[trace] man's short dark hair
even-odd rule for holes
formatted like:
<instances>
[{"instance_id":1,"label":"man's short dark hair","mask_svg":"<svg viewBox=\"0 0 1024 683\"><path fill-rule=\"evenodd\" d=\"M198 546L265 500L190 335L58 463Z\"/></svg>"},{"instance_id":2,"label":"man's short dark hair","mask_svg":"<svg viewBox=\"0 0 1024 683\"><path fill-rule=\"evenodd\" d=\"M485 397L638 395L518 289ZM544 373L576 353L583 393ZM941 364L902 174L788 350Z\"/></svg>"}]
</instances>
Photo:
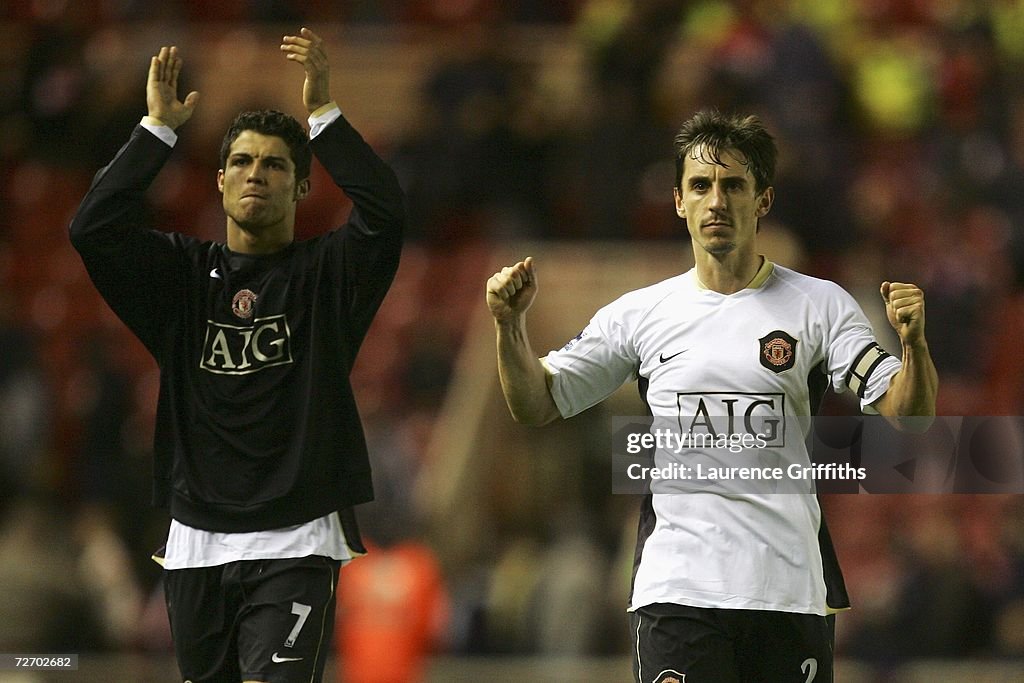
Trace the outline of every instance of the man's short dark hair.
<instances>
[{"instance_id":1,"label":"man's short dark hair","mask_svg":"<svg viewBox=\"0 0 1024 683\"><path fill-rule=\"evenodd\" d=\"M777 149L773 138L757 116L726 115L714 110L702 110L682 125L674 139L676 172L676 187L681 189L682 178L685 159L699 149L701 161L722 165L721 155L728 150L733 150L742 154L755 181L755 191L760 194L772 184L776 165Z\"/></svg>"},{"instance_id":2,"label":"man's short dark hair","mask_svg":"<svg viewBox=\"0 0 1024 683\"><path fill-rule=\"evenodd\" d=\"M225 168L231 145L243 131L252 131L269 136L276 136L284 140L289 148L295 167L295 178L298 183L310 176L312 154L309 145L309 137L302 125L293 117L276 110L242 111L233 121L223 139L220 151L220 168Z\"/></svg>"}]
</instances>

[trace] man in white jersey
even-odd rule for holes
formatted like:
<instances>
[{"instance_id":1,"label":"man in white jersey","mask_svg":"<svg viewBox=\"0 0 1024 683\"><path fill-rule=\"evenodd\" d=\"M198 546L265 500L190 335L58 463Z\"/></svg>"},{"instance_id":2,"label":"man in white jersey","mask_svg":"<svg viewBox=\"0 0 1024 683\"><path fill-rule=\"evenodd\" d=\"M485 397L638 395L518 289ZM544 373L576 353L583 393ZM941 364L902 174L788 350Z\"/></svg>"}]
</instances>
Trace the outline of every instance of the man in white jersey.
<instances>
[{"instance_id":1,"label":"man in white jersey","mask_svg":"<svg viewBox=\"0 0 1024 683\"><path fill-rule=\"evenodd\" d=\"M684 274L627 294L599 311L580 335L564 347L538 360L526 335L525 314L539 291L532 257L501 270L487 282L487 302L495 320L500 381L512 415L519 422L536 425L575 415L602 400L632 378L654 418L673 418L682 427L711 424L716 417L805 418L814 414L825 388L855 391L865 412L884 415L898 428L907 428L906 417L934 415L938 379L926 344L924 296L916 285L885 281L880 288L889 320L902 342L902 359L896 359L880 348L865 316L851 296L834 283L806 276L767 261L757 250L758 221L772 208L776 144L758 119L704 111L683 124L676 138L675 206L690 233L696 266ZM634 675L639 683L774 681L832 681L833 611L850 606L816 496L702 491L677 495L655 492L642 502L630 608L634 643ZM784 462L807 463L806 446L798 438L772 453Z\"/></svg>"}]
</instances>

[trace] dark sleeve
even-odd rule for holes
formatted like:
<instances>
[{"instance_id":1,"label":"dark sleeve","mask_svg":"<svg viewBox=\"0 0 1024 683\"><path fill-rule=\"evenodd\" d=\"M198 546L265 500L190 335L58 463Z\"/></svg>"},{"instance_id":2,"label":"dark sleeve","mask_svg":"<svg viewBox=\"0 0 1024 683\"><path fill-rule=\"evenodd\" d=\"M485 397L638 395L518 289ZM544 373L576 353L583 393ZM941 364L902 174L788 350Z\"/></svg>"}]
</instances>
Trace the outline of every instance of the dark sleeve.
<instances>
[{"instance_id":1,"label":"dark sleeve","mask_svg":"<svg viewBox=\"0 0 1024 683\"><path fill-rule=\"evenodd\" d=\"M325 128L311 142L311 147L334 181L354 203L347 225L330 242L334 258L338 260L343 298L348 307L352 348L358 348L397 271L406 221L404 195L394 172L372 149L344 118L340 117Z\"/></svg>"},{"instance_id":2,"label":"dark sleeve","mask_svg":"<svg viewBox=\"0 0 1024 683\"><path fill-rule=\"evenodd\" d=\"M181 279L177 272L181 251L178 247L181 237L145 228L144 194L171 153L171 147L141 126L137 126L128 141L109 164L98 172L72 220L69 228L71 241L81 257L95 286L113 311L140 339L159 361L161 330L166 330L181 297Z\"/></svg>"}]
</instances>

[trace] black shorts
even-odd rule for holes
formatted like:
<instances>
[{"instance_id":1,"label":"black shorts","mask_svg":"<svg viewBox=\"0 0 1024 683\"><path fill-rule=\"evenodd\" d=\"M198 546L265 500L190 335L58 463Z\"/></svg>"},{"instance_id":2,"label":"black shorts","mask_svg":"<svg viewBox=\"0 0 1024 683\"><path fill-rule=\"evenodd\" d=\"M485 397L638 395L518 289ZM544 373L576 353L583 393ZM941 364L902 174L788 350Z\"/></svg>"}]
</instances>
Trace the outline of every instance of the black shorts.
<instances>
[{"instance_id":1,"label":"black shorts","mask_svg":"<svg viewBox=\"0 0 1024 683\"><path fill-rule=\"evenodd\" d=\"M177 660L184 680L194 683L237 683L250 680L277 683L321 681L325 662L331 646L335 611L335 597L340 561L318 556L304 558L240 561L212 567L170 570L164 572L165 593Z\"/></svg>"},{"instance_id":2,"label":"black shorts","mask_svg":"<svg viewBox=\"0 0 1024 683\"><path fill-rule=\"evenodd\" d=\"M701 608L672 604L652 604L631 613L631 628L633 640L633 673L637 683L798 683L832 683L833 676L834 617L773 611Z\"/></svg>"}]
</instances>

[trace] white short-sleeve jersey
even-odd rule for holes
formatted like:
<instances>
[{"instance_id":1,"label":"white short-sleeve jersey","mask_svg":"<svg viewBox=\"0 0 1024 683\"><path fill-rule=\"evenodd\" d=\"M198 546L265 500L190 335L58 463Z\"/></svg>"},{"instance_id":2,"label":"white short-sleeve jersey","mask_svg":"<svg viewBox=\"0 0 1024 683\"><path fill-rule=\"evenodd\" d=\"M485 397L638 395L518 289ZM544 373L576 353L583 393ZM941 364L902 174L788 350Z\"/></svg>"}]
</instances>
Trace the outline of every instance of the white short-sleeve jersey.
<instances>
[{"instance_id":1,"label":"white short-sleeve jersey","mask_svg":"<svg viewBox=\"0 0 1024 683\"><path fill-rule=\"evenodd\" d=\"M804 275L766 261L749 287L727 296L701 286L694 270L625 295L600 310L576 338L543 359L552 375L551 393L563 418L573 416L603 400L629 379L635 379L652 416L693 419L697 415L722 416L757 410L758 415L806 417L814 414L829 383L837 392L856 391L865 412L874 413L870 405L884 394L901 362L880 348L867 319L851 295L834 283ZM848 606L841 576L816 496L812 494L720 494L719 493L650 494L642 507L630 609L661 602L707 607L772 610L818 614ZM785 461L810 464L803 439L792 439L785 447Z\"/></svg>"}]
</instances>

